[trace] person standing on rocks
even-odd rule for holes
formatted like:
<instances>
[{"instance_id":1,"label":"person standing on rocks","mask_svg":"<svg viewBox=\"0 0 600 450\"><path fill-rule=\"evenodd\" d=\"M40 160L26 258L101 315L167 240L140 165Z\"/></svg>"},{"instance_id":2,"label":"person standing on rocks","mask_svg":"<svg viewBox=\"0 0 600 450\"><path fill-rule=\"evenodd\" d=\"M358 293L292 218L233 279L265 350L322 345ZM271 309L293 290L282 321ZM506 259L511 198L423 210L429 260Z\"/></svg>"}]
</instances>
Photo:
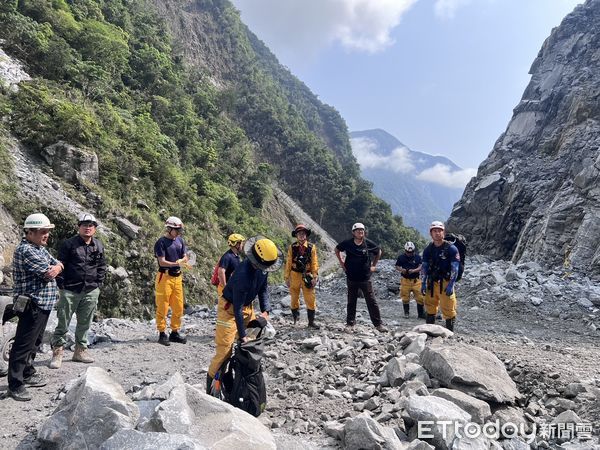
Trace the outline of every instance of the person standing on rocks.
<instances>
[{"instance_id":1,"label":"person standing on rocks","mask_svg":"<svg viewBox=\"0 0 600 450\"><path fill-rule=\"evenodd\" d=\"M223 254L219 261L219 267L217 273L218 273L219 283L217 287L218 297L222 296L223 290L232 274L241 262L240 256L245 238L243 235L235 233L229 236L228 239L229 250Z\"/></svg>"},{"instance_id":2,"label":"person standing on rocks","mask_svg":"<svg viewBox=\"0 0 600 450\"><path fill-rule=\"evenodd\" d=\"M403 303L404 314L405 318L409 318L410 304L410 300L411 292L414 297L417 305L418 318L425 318L423 298L420 287L420 274L422 261L421 257L416 251L415 244L409 241L404 244L404 253L399 255L395 264L395 268L401 275L400 292L400 296Z\"/></svg>"},{"instance_id":3,"label":"person standing on rocks","mask_svg":"<svg viewBox=\"0 0 600 450\"><path fill-rule=\"evenodd\" d=\"M94 236L98 225L95 218L92 214L84 213L78 217L78 234L65 241L61 246L59 250L58 258L64 266L64 271L57 279L60 295L57 307L58 324L51 338L51 343L53 354L49 367L56 370L61 367L68 328L74 313L78 322L75 333L75 351L72 358L74 362L93 363L94 359L89 355L87 349L88 345L87 334L97 306L100 289L105 277L106 269L105 253L103 243Z\"/></svg>"},{"instance_id":4,"label":"person standing on rocks","mask_svg":"<svg viewBox=\"0 0 600 450\"><path fill-rule=\"evenodd\" d=\"M448 329L453 332L456 319L456 309L457 301L454 289L454 285L458 276L460 257L457 247L444 240L445 228L443 222L435 221L430 224L430 234L433 241L424 249L421 273L421 292L425 297L425 305L427 313L426 323L434 325L438 307L440 307Z\"/></svg>"},{"instance_id":5,"label":"person standing on rocks","mask_svg":"<svg viewBox=\"0 0 600 450\"><path fill-rule=\"evenodd\" d=\"M307 309L308 322L308 326L315 329L321 328L315 323L316 303L315 287L318 279L318 274L319 266L316 246L307 240L312 231L304 225L299 223L292 232L292 237L296 237L297 241L289 246L287 256L284 272L284 277L286 284L289 288L291 297L291 309L294 325L299 319L299 313L300 303L299 299L301 289Z\"/></svg>"},{"instance_id":6,"label":"person standing on rocks","mask_svg":"<svg viewBox=\"0 0 600 450\"><path fill-rule=\"evenodd\" d=\"M169 347L170 342L185 344L187 340L179 331L181 327L181 322L184 306L184 297L181 266L187 262L187 249L184 241L181 236L184 226L179 217L171 216L165 222L166 232L155 244L154 252L158 262L159 268L155 278L156 324L159 334L158 343ZM170 307L171 309L171 331L168 338L166 332L166 318Z\"/></svg>"},{"instance_id":7,"label":"person standing on rocks","mask_svg":"<svg viewBox=\"0 0 600 450\"><path fill-rule=\"evenodd\" d=\"M28 401L32 398L26 387L40 387L46 385L46 380L36 370L33 364L38 347L41 345L46 325L51 311L58 299L58 290L56 278L64 269L63 264L49 254L46 248L51 229L56 228L44 214L36 213L28 216L24 224L25 236L15 250L13 260L14 298L13 309L19 317L16 333L9 357L8 388L7 395L18 401Z\"/></svg>"},{"instance_id":8,"label":"person standing on rocks","mask_svg":"<svg viewBox=\"0 0 600 450\"><path fill-rule=\"evenodd\" d=\"M361 290L364 294L370 318L376 329L381 332L386 332L387 328L382 323L379 307L375 298L373 288L370 279L372 272L376 271L376 267L382 252L378 245L365 237L365 226L361 223L355 223L352 227L352 238L338 243L335 249L335 253L343 270L345 271L347 280L347 305L346 332L350 333L354 331L358 291ZM345 261L341 256L341 252L345 252Z\"/></svg>"},{"instance_id":9,"label":"person standing on rocks","mask_svg":"<svg viewBox=\"0 0 600 450\"><path fill-rule=\"evenodd\" d=\"M253 303L258 296L262 316L268 320L271 309L268 291L268 274L279 269L282 263L282 253L272 241L262 236L254 236L246 241L244 245L244 251L246 258L237 268L227 283L218 302L215 339L216 352L210 363L207 376L207 393L210 393L210 388L215 375L231 354L232 345L238 336L241 342L246 342L250 339L246 334L246 325L255 318Z\"/></svg>"}]
</instances>

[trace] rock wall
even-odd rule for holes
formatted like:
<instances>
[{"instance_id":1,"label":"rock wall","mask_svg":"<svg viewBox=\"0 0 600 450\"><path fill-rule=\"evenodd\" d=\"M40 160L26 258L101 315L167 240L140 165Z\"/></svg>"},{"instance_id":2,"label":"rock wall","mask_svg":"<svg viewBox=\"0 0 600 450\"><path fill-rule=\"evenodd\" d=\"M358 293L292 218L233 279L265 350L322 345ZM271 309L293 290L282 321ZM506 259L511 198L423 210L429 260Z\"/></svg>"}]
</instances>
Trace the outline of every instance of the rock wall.
<instances>
[{"instance_id":1,"label":"rock wall","mask_svg":"<svg viewBox=\"0 0 600 450\"><path fill-rule=\"evenodd\" d=\"M505 132L501 135L487 159L479 167L478 174L467 186L461 200L455 205L448 223L449 229L461 231L470 241L470 253L479 253L516 262L535 261L547 266L561 265L592 274L600 273L600 0L588 0L567 16L544 43L530 70L532 78Z\"/></svg>"}]
</instances>

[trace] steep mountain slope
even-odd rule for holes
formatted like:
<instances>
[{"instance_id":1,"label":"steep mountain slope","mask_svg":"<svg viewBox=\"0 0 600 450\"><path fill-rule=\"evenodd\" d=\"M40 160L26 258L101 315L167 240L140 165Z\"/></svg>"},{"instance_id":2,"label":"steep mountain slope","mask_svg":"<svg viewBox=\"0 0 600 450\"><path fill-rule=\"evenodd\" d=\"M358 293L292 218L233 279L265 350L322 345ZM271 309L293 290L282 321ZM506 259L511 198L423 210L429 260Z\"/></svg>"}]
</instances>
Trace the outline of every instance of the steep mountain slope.
<instances>
[{"instance_id":1,"label":"steep mountain slope","mask_svg":"<svg viewBox=\"0 0 600 450\"><path fill-rule=\"evenodd\" d=\"M429 224L434 220L444 220L449 216L454 204L460 197L463 191L462 187L445 186L437 182L423 179L422 175L425 171L443 167L449 172L461 171L460 167L447 158L440 156L435 156L412 150L386 131L379 129L355 131L350 133L351 143L360 165L363 177L372 182L374 192L391 205L393 213L402 216L406 224L416 228L427 237Z\"/></svg>"},{"instance_id":2,"label":"steep mountain slope","mask_svg":"<svg viewBox=\"0 0 600 450\"><path fill-rule=\"evenodd\" d=\"M600 269L600 0L588 0L567 16L544 43L530 70L532 78L505 131L498 140L489 156L479 167L478 176L469 183L463 197L453 210L449 225L463 231L469 238L473 251L516 261L534 260L547 265L560 265L598 274Z\"/></svg>"}]
</instances>

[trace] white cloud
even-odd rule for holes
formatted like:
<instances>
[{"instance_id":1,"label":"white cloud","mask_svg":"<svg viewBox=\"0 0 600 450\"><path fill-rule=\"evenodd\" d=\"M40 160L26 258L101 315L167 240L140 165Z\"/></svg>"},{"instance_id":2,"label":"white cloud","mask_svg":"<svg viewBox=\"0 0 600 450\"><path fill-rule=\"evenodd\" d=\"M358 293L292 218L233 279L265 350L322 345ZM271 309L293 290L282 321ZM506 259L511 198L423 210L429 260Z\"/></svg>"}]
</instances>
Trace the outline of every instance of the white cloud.
<instances>
[{"instance_id":1,"label":"white cloud","mask_svg":"<svg viewBox=\"0 0 600 450\"><path fill-rule=\"evenodd\" d=\"M363 169L372 168L386 169L398 173L408 173L416 169L410 158L410 151L405 147L399 147L395 149L387 156L380 155L376 153L376 144L373 140L366 138L353 138L351 141L352 150L358 162Z\"/></svg>"},{"instance_id":2,"label":"white cloud","mask_svg":"<svg viewBox=\"0 0 600 450\"><path fill-rule=\"evenodd\" d=\"M463 188L470 180L470 179L476 175L477 170L473 168L470 168L454 171L453 172L451 167L447 165L439 163L432 167L424 170L416 176L417 179L434 183L440 184L440 185L452 188Z\"/></svg>"},{"instance_id":3,"label":"white cloud","mask_svg":"<svg viewBox=\"0 0 600 450\"><path fill-rule=\"evenodd\" d=\"M399 23L402 16L417 0L310 0L298 1L276 0L233 0L234 5L241 11L242 20L278 55L285 61L286 57L314 57L320 50L337 42L350 51L378 52L393 44L391 32Z\"/></svg>"},{"instance_id":4,"label":"white cloud","mask_svg":"<svg viewBox=\"0 0 600 450\"><path fill-rule=\"evenodd\" d=\"M436 16L442 19L454 19L457 9L466 5L470 3L472 0L437 0L434 5L434 9Z\"/></svg>"}]
</instances>

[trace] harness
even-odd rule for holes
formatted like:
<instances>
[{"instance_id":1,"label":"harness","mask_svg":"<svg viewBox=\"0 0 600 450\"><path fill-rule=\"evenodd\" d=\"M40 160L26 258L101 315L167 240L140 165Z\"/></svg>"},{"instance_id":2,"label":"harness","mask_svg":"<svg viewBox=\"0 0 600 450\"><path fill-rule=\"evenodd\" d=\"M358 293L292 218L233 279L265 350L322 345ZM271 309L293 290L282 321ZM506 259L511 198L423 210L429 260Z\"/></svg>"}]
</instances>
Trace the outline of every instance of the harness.
<instances>
[{"instance_id":1,"label":"harness","mask_svg":"<svg viewBox=\"0 0 600 450\"><path fill-rule=\"evenodd\" d=\"M313 244L309 243L306 247L295 242L292 246L292 266L291 270L301 273L306 273L306 271L311 262Z\"/></svg>"},{"instance_id":2,"label":"harness","mask_svg":"<svg viewBox=\"0 0 600 450\"><path fill-rule=\"evenodd\" d=\"M441 294L443 291L443 280L450 280L451 276L451 272L449 267L450 263L445 267L443 267L438 263L442 260L448 260L448 250L451 244L447 241L444 240L441 251L436 253L438 257L434 259L435 244L429 244L428 277L431 281L431 294L433 297L434 282L438 280Z\"/></svg>"}]
</instances>

